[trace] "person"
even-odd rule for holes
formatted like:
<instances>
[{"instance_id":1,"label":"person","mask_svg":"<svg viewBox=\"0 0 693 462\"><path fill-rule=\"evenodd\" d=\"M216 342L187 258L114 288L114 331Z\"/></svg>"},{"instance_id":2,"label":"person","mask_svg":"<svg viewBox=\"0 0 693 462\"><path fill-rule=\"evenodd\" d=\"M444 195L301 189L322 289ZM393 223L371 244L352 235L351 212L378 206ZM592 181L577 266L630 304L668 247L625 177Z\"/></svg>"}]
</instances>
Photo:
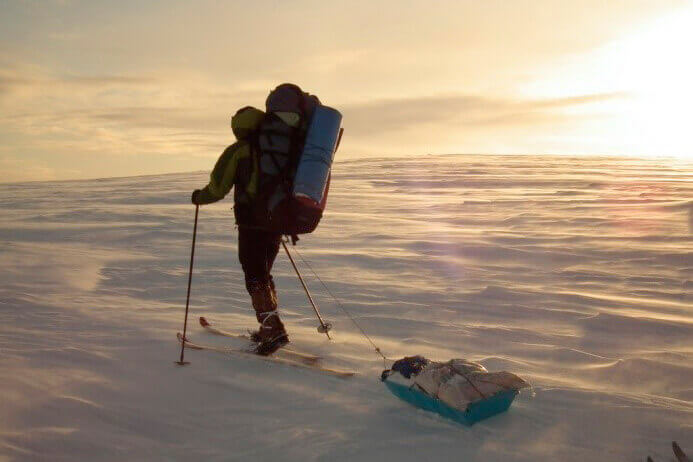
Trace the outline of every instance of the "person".
<instances>
[{"instance_id":1,"label":"person","mask_svg":"<svg viewBox=\"0 0 693 462\"><path fill-rule=\"evenodd\" d=\"M255 352L262 355L268 355L290 342L288 335L278 313L278 301L276 287L271 273L272 267L280 247L282 236L275 232L264 230L254 217L253 204L258 185L258 170L254 153L253 134L263 120L265 112L249 106L241 109L232 117L231 126L237 141L225 149L212 170L209 183L203 188L193 191L191 201L196 205L208 204L221 200L234 188L234 213L238 231L238 255L245 277L245 286L250 295L256 318L260 325L258 330L251 333L251 339L257 343Z\"/></svg>"}]
</instances>

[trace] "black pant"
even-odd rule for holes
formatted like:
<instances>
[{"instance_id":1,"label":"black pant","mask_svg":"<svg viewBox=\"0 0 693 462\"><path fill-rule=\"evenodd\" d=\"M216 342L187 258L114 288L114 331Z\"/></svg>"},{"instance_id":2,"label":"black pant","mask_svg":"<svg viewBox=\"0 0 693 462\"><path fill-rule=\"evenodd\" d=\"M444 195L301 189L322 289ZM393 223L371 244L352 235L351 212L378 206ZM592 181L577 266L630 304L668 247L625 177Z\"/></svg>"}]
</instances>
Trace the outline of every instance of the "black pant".
<instances>
[{"instance_id":1,"label":"black pant","mask_svg":"<svg viewBox=\"0 0 693 462\"><path fill-rule=\"evenodd\" d=\"M281 234L253 229L241 226L239 226L238 243L239 259L245 275L246 288L250 294L259 287L269 283L271 287L274 287L271 271L274 261L278 253L281 240Z\"/></svg>"}]
</instances>

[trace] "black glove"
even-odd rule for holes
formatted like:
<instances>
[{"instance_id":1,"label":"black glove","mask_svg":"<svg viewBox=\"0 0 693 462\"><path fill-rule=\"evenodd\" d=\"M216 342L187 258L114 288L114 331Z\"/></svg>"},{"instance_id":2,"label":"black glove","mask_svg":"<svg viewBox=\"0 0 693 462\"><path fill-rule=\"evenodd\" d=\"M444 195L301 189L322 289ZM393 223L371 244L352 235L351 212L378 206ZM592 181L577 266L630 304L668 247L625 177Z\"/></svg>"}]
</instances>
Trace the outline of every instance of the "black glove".
<instances>
[{"instance_id":1,"label":"black glove","mask_svg":"<svg viewBox=\"0 0 693 462\"><path fill-rule=\"evenodd\" d=\"M199 202L198 202L201 191L200 189L197 189L193 191L191 198L191 202L195 205L199 205Z\"/></svg>"}]
</instances>

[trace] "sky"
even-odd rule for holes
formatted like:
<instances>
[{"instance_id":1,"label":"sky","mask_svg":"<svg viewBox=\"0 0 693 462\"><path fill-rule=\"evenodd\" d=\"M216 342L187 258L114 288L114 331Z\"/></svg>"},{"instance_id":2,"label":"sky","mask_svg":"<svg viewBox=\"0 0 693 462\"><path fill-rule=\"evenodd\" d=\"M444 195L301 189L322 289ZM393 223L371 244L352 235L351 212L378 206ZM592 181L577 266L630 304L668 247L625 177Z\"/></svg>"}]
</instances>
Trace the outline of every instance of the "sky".
<instances>
[{"instance_id":1,"label":"sky","mask_svg":"<svg viewBox=\"0 0 693 462\"><path fill-rule=\"evenodd\" d=\"M140 175L210 169L223 149L234 141L229 125L230 116L244 105L263 107L268 90L283 82L293 82L343 113L345 133L336 161L372 156L417 156L443 153L662 156L693 160L693 139L690 135L693 71L690 49L693 38L693 1L675 0L557 0L411 1L407 0L229 1L22 1L0 0L0 182Z\"/></svg>"}]
</instances>

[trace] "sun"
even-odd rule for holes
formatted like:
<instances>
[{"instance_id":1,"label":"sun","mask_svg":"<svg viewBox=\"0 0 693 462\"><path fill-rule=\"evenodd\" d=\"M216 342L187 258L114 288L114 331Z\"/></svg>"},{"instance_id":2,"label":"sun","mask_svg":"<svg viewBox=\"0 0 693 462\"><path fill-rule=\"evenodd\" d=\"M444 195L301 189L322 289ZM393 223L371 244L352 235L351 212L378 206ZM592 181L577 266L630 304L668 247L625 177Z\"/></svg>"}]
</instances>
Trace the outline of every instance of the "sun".
<instances>
[{"instance_id":1,"label":"sun","mask_svg":"<svg viewBox=\"0 0 693 462\"><path fill-rule=\"evenodd\" d=\"M578 140L594 139L595 150L607 153L618 153L626 155L675 157L693 162L693 134L691 130L691 111L693 107L693 61L690 56L693 39L693 6L686 6L652 19L638 27L626 31L617 38L590 52L568 58L559 64L553 63L542 71L546 78L541 77L523 89L523 93L534 98L558 98L598 94L615 96L575 109L582 119L576 122L572 134Z\"/></svg>"},{"instance_id":2,"label":"sun","mask_svg":"<svg viewBox=\"0 0 693 462\"><path fill-rule=\"evenodd\" d=\"M631 124L631 135L653 154L671 155L693 160L693 139L691 132L691 109L693 105L693 62L690 57L693 40L693 7L677 10L656 20L621 40L612 43L605 58L610 62L609 70L622 91L629 93L633 97L624 103L624 120Z\"/></svg>"}]
</instances>

